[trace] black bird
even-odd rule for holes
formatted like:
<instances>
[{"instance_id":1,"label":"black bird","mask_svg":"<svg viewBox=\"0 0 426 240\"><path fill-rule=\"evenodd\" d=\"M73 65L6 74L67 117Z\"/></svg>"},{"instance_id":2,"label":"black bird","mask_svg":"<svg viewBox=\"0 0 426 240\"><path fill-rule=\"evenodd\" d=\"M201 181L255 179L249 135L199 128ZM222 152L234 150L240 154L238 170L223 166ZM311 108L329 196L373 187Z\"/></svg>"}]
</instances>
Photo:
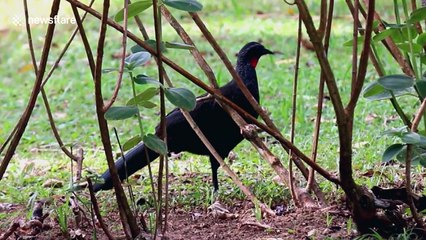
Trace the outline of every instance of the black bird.
<instances>
[{"instance_id":1,"label":"black bird","mask_svg":"<svg viewBox=\"0 0 426 240\"><path fill-rule=\"evenodd\" d=\"M230 151L243 140L240 129L232 119L213 98L202 98L197 101L195 109L190 112L190 114L201 130L222 158L227 157ZM210 153L188 123L179 109L175 109L166 116L167 144L169 152L178 153L184 151L200 155L209 156L212 170L212 179L215 192L219 188L217 176L217 170L220 165ZM258 42L250 42L243 47L238 54L236 71L246 86L257 101L259 101L259 91L257 78L255 68L260 57L266 54L274 54ZM115 165L117 168L120 179L122 180L131 175L148 164L147 157L151 161L155 160L159 154L151 150L142 143L132 149L121 158L116 161ZM230 100L242 108L254 117L259 116L251 106L234 80L232 80L224 86L220 88L221 93ZM111 173L107 170L101 177L106 181L102 184L95 184L95 191L112 189ZM158 136L159 128L157 125L156 133ZM127 171L124 164L124 158L126 161Z\"/></svg>"}]
</instances>

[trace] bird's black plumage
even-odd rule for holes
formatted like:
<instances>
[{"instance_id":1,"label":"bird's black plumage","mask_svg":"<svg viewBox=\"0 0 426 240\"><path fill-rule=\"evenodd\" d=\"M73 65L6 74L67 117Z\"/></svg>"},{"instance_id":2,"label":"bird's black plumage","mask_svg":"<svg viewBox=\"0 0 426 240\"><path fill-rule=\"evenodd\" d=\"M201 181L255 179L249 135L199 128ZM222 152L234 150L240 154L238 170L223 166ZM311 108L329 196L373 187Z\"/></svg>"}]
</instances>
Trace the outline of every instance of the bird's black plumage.
<instances>
[{"instance_id":1,"label":"bird's black plumage","mask_svg":"<svg viewBox=\"0 0 426 240\"><path fill-rule=\"evenodd\" d=\"M190 114L201 130L222 158L227 157L230 151L239 143L243 140L240 129L232 119L213 98L202 98L197 101L195 109L190 112ZM209 156L211 164L214 189L218 189L217 171L219 164L207 149L178 109L174 109L166 117L167 145L170 152L178 153L184 151L196 154ZM261 56L272 53L259 43L255 42L250 42L243 47L238 54L236 70L242 80L256 100L259 101L259 94L258 83L255 68L258 61ZM159 155L141 143L124 155L124 157L117 160L115 164L117 168L120 179L122 180L131 175L148 164L147 158L151 161L155 160ZM220 88L220 92L227 98L255 117L259 116L251 106L234 80L232 80L224 86ZM112 189L112 181L110 172L107 170L102 176L105 181L104 183L95 185L95 191ZM126 161L127 171L124 162L124 158ZM159 127L157 125L157 135L159 131Z\"/></svg>"}]
</instances>

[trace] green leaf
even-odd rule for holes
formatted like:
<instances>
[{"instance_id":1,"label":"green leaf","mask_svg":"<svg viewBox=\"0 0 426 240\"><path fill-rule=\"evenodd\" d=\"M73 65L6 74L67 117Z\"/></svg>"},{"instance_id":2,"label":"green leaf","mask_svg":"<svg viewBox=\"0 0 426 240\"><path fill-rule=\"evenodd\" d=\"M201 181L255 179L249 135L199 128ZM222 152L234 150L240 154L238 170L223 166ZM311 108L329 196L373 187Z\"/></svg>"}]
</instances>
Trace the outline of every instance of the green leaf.
<instances>
[{"instance_id":1,"label":"green leaf","mask_svg":"<svg viewBox=\"0 0 426 240\"><path fill-rule=\"evenodd\" d=\"M398 74L393 74L395 75L390 75L384 76L378 79L378 83L386 89L389 90L394 91L403 90L412 87L414 84L414 79L406 75Z\"/></svg>"},{"instance_id":2,"label":"green leaf","mask_svg":"<svg viewBox=\"0 0 426 240\"><path fill-rule=\"evenodd\" d=\"M153 134L148 134L143 137L143 141L146 146L152 150L158 153L163 155L167 155L168 153L167 147L166 143L155 135Z\"/></svg>"},{"instance_id":3,"label":"green leaf","mask_svg":"<svg viewBox=\"0 0 426 240\"><path fill-rule=\"evenodd\" d=\"M126 151L131 149L135 146L140 142L142 141L142 137L140 135L136 135L138 136L135 136L126 141L122 146L123 147L123 151Z\"/></svg>"},{"instance_id":4,"label":"green leaf","mask_svg":"<svg viewBox=\"0 0 426 240\"><path fill-rule=\"evenodd\" d=\"M382 159L383 162L387 162L395 158L395 156L399 154L403 149L405 146L406 145L402 144L396 143L398 144L393 144L388 147L383 154Z\"/></svg>"},{"instance_id":5,"label":"green leaf","mask_svg":"<svg viewBox=\"0 0 426 240\"><path fill-rule=\"evenodd\" d=\"M424 157L420 155L424 155L426 154L426 150L425 149L415 145L413 145L412 150L412 157L413 155L412 162L412 167L414 167L420 164L421 164L420 160ZM404 146L404 147L400 153L396 156L396 159L402 163L405 164L406 160L407 148L407 146ZM418 157L419 156L421 157Z\"/></svg>"},{"instance_id":6,"label":"green leaf","mask_svg":"<svg viewBox=\"0 0 426 240\"><path fill-rule=\"evenodd\" d=\"M119 69L113 68L104 68L106 69L102 69L102 73L109 73L117 71L118 73Z\"/></svg>"},{"instance_id":7,"label":"green leaf","mask_svg":"<svg viewBox=\"0 0 426 240\"><path fill-rule=\"evenodd\" d=\"M409 43L405 42L403 43L401 43L397 44L398 48L399 48L404 51L409 53L411 52L410 45ZM418 54L422 52L423 51L423 47L420 45L416 43L412 43L413 53Z\"/></svg>"},{"instance_id":8,"label":"green leaf","mask_svg":"<svg viewBox=\"0 0 426 240\"><path fill-rule=\"evenodd\" d=\"M422 46L426 46L426 33L424 33L420 34L417 38L416 43Z\"/></svg>"},{"instance_id":9,"label":"green leaf","mask_svg":"<svg viewBox=\"0 0 426 240\"><path fill-rule=\"evenodd\" d=\"M135 52L137 53L132 53L132 54L125 58L125 63L127 68L129 69L133 69L138 66L140 66L144 64L150 60L151 55L147 52Z\"/></svg>"},{"instance_id":10,"label":"green leaf","mask_svg":"<svg viewBox=\"0 0 426 240\"><path fill-rule=\"evenodd\" d=\"M150 100L153 97L158 94L159 90L159 88L150 87L135 97L129 100L126 104L128 106L133 106L140 103L141 102Z\"/></svg>"},{"instance_id":11,"label":"green leaf","mask_svg":"<svg viewBox=\"0 0 426 240\"><path fill-rule=\"evenodd\" d=\"M407 23L416 23L426 19L426 7L422 7L417 9L411 13L409 19L408 18Z\"/></svg>"},{"instance_id":12,"label":"green leaf","mask_svg":"<svg viewBox=\"0 0 426 240\"><path fill-rule=\"evenodd\" d=\"M423 136L417 133L413 132L407 132L402 135L401 139L404 143L417 145L422 146L426 146L426 137Z\"/></svg>"},{"instance_id":13,"label":"green leaf","mask_svg":"<svg viewBox=\"0 0 426 240\"><path fill-rule=\"evenodd\" d=\"M193 45L183 44L185 43L170 42L166 42L165 45L165 47L170 48L180 49L184 49L189 50L194 49L194 46Z\"/></svg>"},{"instance_id":14,"label":"green leaf","mask_svg":"<svg viewBox=\"0 0 426 240\"><path fill-rule=\"evenodd\" d=\"M368 84L364 89L362 93L363 97L369 100L381 100L388 99L392 98L392 93L388 90L387 90L376 81ZM405 95L411 93L410 89L406 89L402 90L394 91L394 96L400 96Z\"/></svg>"},{"instance_id":15,"label":"green leaf","mask_svg":"<svg viewBox=\"0 0 426 240\"><path fill-rule=\"evenodd\" d=\"M168 100L173 104L178 107L188 111L190 111L194 109L196 104L196 98L194 94L189 90L184 88L169 88L165 89L165 95Z\"/></svg>"},{"instance_id":16,"label":"green leaf","mask_svg":"<svg viewBox=\"0 0 426 240\"><path fill-rule=\"evenodd\" d=\"M102 73L109 74L107 73L115 72L119 72L119 69L115 68L104 68L106 69L102 69ZM128 69L124 68L123 71L124 72L128 72Z\"/></svg>"},{"instance_id":17,"label":"green leaf","mask_svg":"<svg viewBox=\"0 0 426 240\"><path fill-rule=\"evenodd\" d=\"M129 118L135 116L138 112L138 108L134 106L112 106L112 107L108 109L104 116L106 120L121 120Z\"/></svg>"},{"instance_id":18,"label":"green leaf","mask_svg":"<svg viewBox=\"0 0 426 240\"><path fill-rule=\"evenodd\" d=\"M400 137L401 137L408 132L407 128L408 127L404 126L399 128L394 128L386 131L382 133L385 135Z\"/></svg>"},{"instance_id":19,"label":"green leaf","mask_svg":"<svg viewBox=\"0 0 426 240\"><path fill-rule=\"evenodd\" d=\"M146 49L145 49L139 45L134 45L136 46L131 47L131 52L135 53L137 52L146 51ZM155 50L157 46L156 45L156 40L150 39L149 40L145 40L144 43L145 43ZM166 48L164 42L161 42L160 47L161 52L166 52Z\"/></svg>"},{"instance_id":20,"label":"green leaf","mask_svg":"<svg viewBox=\"0 0 426 240\"><path fill-rule=\"evenodd\" d=\"M373 41L378 42L384 40L386 38L395 34L399 34L398 30L397 29L389 28L385 30L381 32L380 32L373 37Z\"/></svg>"},{"instance_id":21,"label":"green leaf","mask_svg":"<svg viewBox=\"0 0 426 240\"><path fill-rule=\"evenodd\" d=\"M409 32L411 34L411 38L412 40L416 38L418 34L418 33L415 27L411 26L409 27L407 26L403 28L402 27L401 32L403 37L405 41L409 41L409 34L408 36Z\"/></svg>"},{"instance_id":22,"label":"green leaf","mask_svg":"<svg viewBox=\"0 0 426 240\"><path fill-rule=\"evenodd\" d=\"M157 85L161 87L163 87L163 86L159 81L149 77L143 74L138 74L134 79L135 83L143 85L146 84L153 84Z\"/></svg>"},{"instance_id":23,"label":"green leaf","mask_svg":"<svg viewBox=\"0 0 426 240\"><path fill-rule=\"evenodd\" d=\"M352 39L348 41L347 40L344 44L343 42L343 46L348 47L352 47L354 42L354 40ZM359 36L357 39L357 43L358 45L362 45L364 41L364 37L363 36Z\"/></svg>"},{"instance_id":24,"label":"green leaf","mask_svg":"<svg viewBox=\"0 0 426 240\"><path fill-rule=\"evenodd\" d=\"M418 163L424 167L425 165L426 167L426 153L422 153L424 154L420 154L412 158L412 165L413 165L418 162Z\"/></svg>"},{"instance_id":25,"label":"green leaf","mask_svg":"<svg viewBox=\"0 0 426 240\"><path fill-rule=\"evenodd\" d=\"M390 28L401 29L407 26L406 24L390 24L384 21L383 20L384 25L386 28Z\"/></svg>"},{"instance_id":26,"label":"green leaf","mask_svg":"<svg viewBox=\"0 0 426 240\"><path fill-rule=\"evenodd\" d=\"M373 29L375 29L379 26L380 22L378 20L374 20L372 26Z\"/></svg>"},{"instance_id":27,"label":"green leaf","mask_svg":"<svg viewBox=\"0 0 426 240\"><path fill-rule=\"evenodd\" d=\"M130 18L135 16L147 9L152 5L152 0L142 0L129 4L128 7L128 16L126 17ZM114 19L115 19L116 22L119 22L124 20L124 8L123 8L116 14Z\"/></svg>"},{"instance_id":28,"label":"green leaf","mask_svg":"<svg viewBox=\"0 0 426 240\"><path fill-rule=\"evenodd\" d=\"M163 0L163 3L166 5L179 10L190 12L194 12L201 11L203 7L202 4L195 0Z\"/></svg>"},{"instance_id":29,"label":"green leaf","mask_svg":"<svg viewBox=\"0 0 426 240\"><path fill-rule=\"evenodd\" d=\"M426 96L426 81L424 80L420 80L422 81L416 81L416 86L418 91L421 98L425 98Z\"/></svg>"},{"instance_id":30,"label":"green leaf","mask_svg":"<svg viewBox=\"0 0 426 240\"><path fill-rule=\"evenodd\" d=\"M149 109L153 108L157 106L156 104L150 101L142 101L138 103L139 105Z\"/></svg>"}]
</instances>

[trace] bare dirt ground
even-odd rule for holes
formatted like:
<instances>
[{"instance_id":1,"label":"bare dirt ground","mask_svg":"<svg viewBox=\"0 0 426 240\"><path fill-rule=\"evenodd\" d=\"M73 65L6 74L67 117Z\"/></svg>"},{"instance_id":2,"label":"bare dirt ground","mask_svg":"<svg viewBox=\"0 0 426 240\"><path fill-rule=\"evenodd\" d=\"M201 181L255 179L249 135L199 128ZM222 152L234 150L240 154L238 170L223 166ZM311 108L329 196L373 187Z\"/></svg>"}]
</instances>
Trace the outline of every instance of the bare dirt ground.
<instances>
[{"instance_id":1,"label":"bare dirt ground","mask_svg":"<svg viewBox=\"0 0 426 240\"><path fill-rule=\"evenodd\" d=\"M265 218L259 222L255 220L252 203L239 201L231 206L226 206L230 213L226 215L215 216L207 210L195 208L190 210L186 210L178 208L171 210L168 216L168 231L161 239L182 240L195 239L258 239L267 240L290 239L350 239L355 237L354 227L349 220L348 210L333 206L323 210L303 209L284 209L281 216L273 218ZM90 219L91 214L87 213L87 220L82 222L77 229L74 219L70 215L68 224L69 237L62 233L57 219L53 215L46 218L43 225L38 228L34 227L25 230L21 229L16 230L8 239L93 239L94 228ZM0 223L0 236L8 230L12 222L21 219L25 219L26 213L24 206L14 205L5 208L0 208L0 213L10 216L9 222ZM104 219L114 236L123 238L119 218L116 212L111 212ZM98 224L96 224L97 239L108 239Z\"/></svg>"}]
</instances>

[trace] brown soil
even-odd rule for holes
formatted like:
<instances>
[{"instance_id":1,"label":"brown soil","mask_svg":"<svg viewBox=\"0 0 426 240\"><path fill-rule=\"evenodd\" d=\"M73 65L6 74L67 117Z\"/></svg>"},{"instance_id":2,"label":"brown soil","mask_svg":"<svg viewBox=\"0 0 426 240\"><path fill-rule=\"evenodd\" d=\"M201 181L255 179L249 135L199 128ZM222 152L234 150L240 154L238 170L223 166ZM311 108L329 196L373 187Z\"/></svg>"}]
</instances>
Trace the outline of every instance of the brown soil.
<instances>
[{"instance_id":1,"label":"brown soil","mask_svg":"<svg viewBox=\"0 0 426 240\"><path fill-rule=\"evenodd\" d=\"M227 207L231 214L217 216L213 216L213 214L207 211L199 209L193 209L188 211L183 209L175 209L171 210L168 216L168 229L164 239L180 240L197 239L260 239L264 240L293 239L349 239L354 237L354 226L347 222L349 218L347 211L334 206L323 210L299 209L284 210L284 215L273 218L264 218L261 222L257 222L254 216L252 204L247 202L239 202ZM23 232L16 231L9 239L68 239L65 235L61 233L57 220L52 217L48 217L44 222L44 229L33 238L28 236L29 231ZM75 226L73 217L69 217L70 220L68 228L73 236L77 235L76 239L92 239L93 227L86 221L83 222L78 230ZM117 212L108 214L104 219L114 236L122 236L121 227ZM3 209L2 212L15 217L11 217L10 222L19 218L24 219L26 214L24 210L24 206L14 206L7 210ZM11 224L4 222L0 224L0 235L6 231ZM101 228L97 227L98 239L107 239ZM88 218L90 219L90 214L86 213Z\"/></svg>"}]
</instances>

